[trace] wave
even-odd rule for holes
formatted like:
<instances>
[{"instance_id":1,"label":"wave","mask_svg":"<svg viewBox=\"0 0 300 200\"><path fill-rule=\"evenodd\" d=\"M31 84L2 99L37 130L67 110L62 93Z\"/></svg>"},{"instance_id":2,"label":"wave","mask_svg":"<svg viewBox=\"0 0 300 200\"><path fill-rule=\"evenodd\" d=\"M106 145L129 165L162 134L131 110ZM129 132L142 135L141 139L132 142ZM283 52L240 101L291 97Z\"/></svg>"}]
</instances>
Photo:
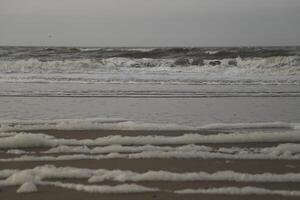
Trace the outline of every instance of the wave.
<instances>
[{"instance_id":1,"label":"wave","mask_svg":"<svg viewBox=\"0 0 300 200\"><path fill-rule=\"evenodd\" d=\"M102 48L75 48L78 50L84 52L92 52L102 50Z\"/></svg>"},{"instance_id":2,"label":"wave","mask_svg":"<svg viewBox=\"0 0 300 200\"><path fill-rule=\"evenodd\" d=\"M157 48L149 47L0 47L0 57L7 57L15 59L26 58L58 58L58 59L86 57L97 58L125 57L132 58L153 58L157 59L170 58L191 58L214 59L218 59L242 57L243 58L250 57L259 57L263 58L275 56L286 56L299 55L299 47L213 47L162 47L155 47Z\"/></svg>"},{"instance_id":3,"label":"wave","mask_svg":"<svg viewBox=\"0 0 300 200\"><path fill-rule=\"evenodd\" d=\"M74 73L88 73L111 72L117 71L138 72L189 72L205 74L217 74L234 76L252 74L269 74L300 75L300 57L296 56L276 56L278 57L258 58L240 58L216 60L203 60L196 63L196 61L192 59L183 60L177 59L153 59L149 58L135 59L117 57L104 59L91 59L69 60L64 60L42 61L37 59L7 60L0 60L0 74L21 73L31 73L35 74L50 73L50 74L61 73L71 74Z\"/></svg>"}]
</instances>

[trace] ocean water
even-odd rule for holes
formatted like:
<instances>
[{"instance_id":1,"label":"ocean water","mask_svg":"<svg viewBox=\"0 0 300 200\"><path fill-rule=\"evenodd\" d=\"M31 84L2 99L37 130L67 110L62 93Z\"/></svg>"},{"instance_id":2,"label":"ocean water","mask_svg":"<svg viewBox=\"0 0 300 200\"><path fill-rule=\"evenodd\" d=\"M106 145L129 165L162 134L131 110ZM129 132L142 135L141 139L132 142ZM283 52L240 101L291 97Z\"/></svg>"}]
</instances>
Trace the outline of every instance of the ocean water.
<instances>
[{"instance_id":1,"label":"ocean water","mask_svg":"<svg viewBox=\"0 0 300 200\"><path fill-rule=\"evenodd\" d=\"M194 48L109 48L43 47L0 47L0 118L4 120L71 119L100 118L120 118L132 121L140 121L152 123L171 123L198 126L213 123L245 123L268 122L300 122L300 116L300 97L300 47L286 47Z\"/></svg>"}]
</instances>

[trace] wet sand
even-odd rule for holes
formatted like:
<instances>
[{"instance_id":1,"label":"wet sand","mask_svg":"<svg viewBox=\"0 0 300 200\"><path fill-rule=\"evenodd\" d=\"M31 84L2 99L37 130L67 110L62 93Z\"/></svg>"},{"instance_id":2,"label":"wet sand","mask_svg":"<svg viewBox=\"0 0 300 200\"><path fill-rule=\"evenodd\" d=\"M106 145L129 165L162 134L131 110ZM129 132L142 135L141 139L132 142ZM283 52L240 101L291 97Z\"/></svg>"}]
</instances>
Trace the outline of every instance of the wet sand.
<instances>
[{"instance_id":1,"label":"wet sand","mask_svg":"<svg viewBox=\"0 0 300 200\"><path fill-rule=\"evenodd\" d=\"M80 192L72 190L48 186L39 186L39 192L30 194L15 194L16 187L12 187L6 188L0 193L0 197L7 200L41 200L39 199L48 200L58 199L87 200L93 200L97 199L110 200L122 200L126 199L135 200L142 200L140 199L149 200L184 200L189 199L193 200L197 199L214 200L241 200L239 199L248 200L272 200L276 199L297 200L300 198L298 197L284 197L276 195L241 195L214 195L192 194L187 194L183 195L179 194L175 194L170 192L141 193L131 194L106 194L90 193Z\"/></svg>"},{"instance_id":2,"label":"wet sand","mask_svg":"<svg viewBox=\"0 0 300 200\"><path fill-rule=\"evenodd\" d=\"M53 165L57 167L71 167L95 169L107 169L111 170L116 169L125 170L129 170L137 172L146 172L152 170L157 171L161 170L181 173L186 172L207 172L211 173L215 172L228 170L237 172L254 174L269 173L279 174L296 173L300 173L300 160L268 160L222 159L178 159L172 158L166 159L156 158L134 159L124 159L110 158L112 159L88 160L44 161L28 161L24 162L16 161L6 161L0 163L0 170L5 169L31 169L38 166L49 165ZM0 194L0 199L13 200L37 200L41 199L45 200L62 199L87 200L100 199L119 200L129 199L133 200L138 199L162 199L169 200L205 199L218 200L253 199L257 200L290 199L298 199L299 197L284 196L276 195L239 195L195 194L176 194L174 191L188 188L193 189L201 188L238 187L245 187L250 186L264 188L274 190L291 190L300 191L300 183L284 182L275 183L273 182L243 182L221 181L144 181L142 182L121 182L124 183L133 183L152 188L158 188L162 191L157 192L125 194L103 194L97 193L81 192L70 189L65 189L58 187L38 185L38 192L26 194L16 194L18 186L2 187ZM29 132L42 133L54 136L58 138L81 139L92 139L109 135L124 135L133 136L159 134L154 131L127 131L91 130L77 131L38 130ZM276 145L279 143L243 143L239 144L205 144L213 148L226 147L241 147L245 148L254 147L267 147ZM74 183L90 185L85 179L50 179L46 181L57 181L65 183ZM186 133L181 131L164 131L159 133L161 135L178 135ZM31 148L23 150L36 152L39 156L41 151L47 150L47 148ZM120 182L106 181L95 184L102 185L114 185L121 184ZM2 151L0 158L18 157L21 155L8 154ZM202 134L213 134L213 132L209 131ZM63 154L49 154L51 155L58 156Z\"/></svg>"},{"instance_id":3,"label":"wet sand","mask_svg":"<svg viewBox=\"0 0 300 200\"><path fill-rule=\"evenodd\" d=\"M164 170L178 172L196 172L201 171L210 172L214 172L222 170L229 170L246 173L261 173L268 172L277 173L300 172L300 160L240 160L196 159L105 159L103 160L79 160L57 161L47 161L7 162L1 162L0 169L26 169L48 164L54 165L59 167L71 166L81 168L102 169L113 169L130 170L140 172L145 172L149 170Z\"/></svg>"}]
</instances>

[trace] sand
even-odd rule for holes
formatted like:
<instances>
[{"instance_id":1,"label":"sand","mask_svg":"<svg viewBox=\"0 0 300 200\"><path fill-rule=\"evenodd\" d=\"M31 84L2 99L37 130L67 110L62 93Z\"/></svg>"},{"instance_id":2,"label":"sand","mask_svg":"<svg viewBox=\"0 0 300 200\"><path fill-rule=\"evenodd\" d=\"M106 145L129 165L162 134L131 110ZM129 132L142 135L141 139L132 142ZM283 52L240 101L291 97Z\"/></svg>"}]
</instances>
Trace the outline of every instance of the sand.
<instances>
[{"instance_id":1,"label":"sand","mask_svg":"<svg viewBox=\"0 0 300 200\"><path fill-rule=\"evenodd\" d=\"M238 172L256 174L269 172L278 174L291 173L300 173L300 160L267 160L219 159L161 159L157 158L137 159L113 159L93 160L44 161L37 161L15 162L13 161L0 163L0 170L5 169L30 169L35 167L49 164L58 167L63 167L70 166L79 168L102 169L111 169L129 170L139 172L145 172L151 170L162 170L182 173L183 172L197 172L201 171L210 173L228 170ZM293 190L300 191L300 183L283 182L277 183L268 183L221 181L185 181L181 182L163 181L149 181L147 182L138 182L137 184L148 187L154 188L158 188L162 191L157 192L126 194L101 194L97 193L81 192L70 189L66 189L50 186L44 186L38 185L38 192L26 194L16 194L17 186L5 187L1 188L0 199L11 200L37 200L41 199L46 200L60 199L85 200L99 199L120 200L128 199L132 200L139 199L163 199L167 200L188 199L214 199L218 200L251 199L259 200L262 199L266 200L270 199L297 199L300 197L287 197L276 195L238 195L196 194L175 194L174 191L177 190L189 188L193 189L200 188L229 187L241 187L250 186L276 190ZM145 132L137 131L114 131L102 130L76 131L38 130L32 132L45 133L60 138L65 138L82 139L89 138L91 139L106 135L129 135L129 136L158 134L152 131ZM276 143L250 143L248 144L207 144L208 146L215 147L266 147L278 144ZM76 183L90 185L86 179L51 179L47 181L57 181L65 183ZM181 131L167 131L158 133L164 135L179 135L184 133ZM95 183L99 185L115 185L120 183L110 181L106 181L101 183ZM17 157L20 155L6 154L2 151L0 158ZM25 150L29 151L40 152L46 150L46 148L32 148ZM204 134L213 134L213 132L207 132ZM128 184L133 182L124 182ZM55 154L56 156L61 154Z\"/></svg>"}]
</instances>

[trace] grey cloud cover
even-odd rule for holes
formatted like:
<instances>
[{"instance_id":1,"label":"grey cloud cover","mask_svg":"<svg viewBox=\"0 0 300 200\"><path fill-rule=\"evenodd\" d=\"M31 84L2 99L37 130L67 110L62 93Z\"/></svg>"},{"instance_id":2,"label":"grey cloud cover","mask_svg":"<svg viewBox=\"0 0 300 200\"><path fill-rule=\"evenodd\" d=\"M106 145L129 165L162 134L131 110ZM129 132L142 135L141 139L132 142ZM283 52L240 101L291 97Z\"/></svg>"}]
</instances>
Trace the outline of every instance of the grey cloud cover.
<instances>
[{"instance_id":1,"label":"grey cloud cover","mask_svg":"<svg viewBox=\"0 0 300 200\"><path fill-rule=\"evenodd\" d=\"M36 45L77 46L242 46L296 45L300 45L300 0L295 0L0 0L0 45Z\"/></svg>"}]
</instances>

